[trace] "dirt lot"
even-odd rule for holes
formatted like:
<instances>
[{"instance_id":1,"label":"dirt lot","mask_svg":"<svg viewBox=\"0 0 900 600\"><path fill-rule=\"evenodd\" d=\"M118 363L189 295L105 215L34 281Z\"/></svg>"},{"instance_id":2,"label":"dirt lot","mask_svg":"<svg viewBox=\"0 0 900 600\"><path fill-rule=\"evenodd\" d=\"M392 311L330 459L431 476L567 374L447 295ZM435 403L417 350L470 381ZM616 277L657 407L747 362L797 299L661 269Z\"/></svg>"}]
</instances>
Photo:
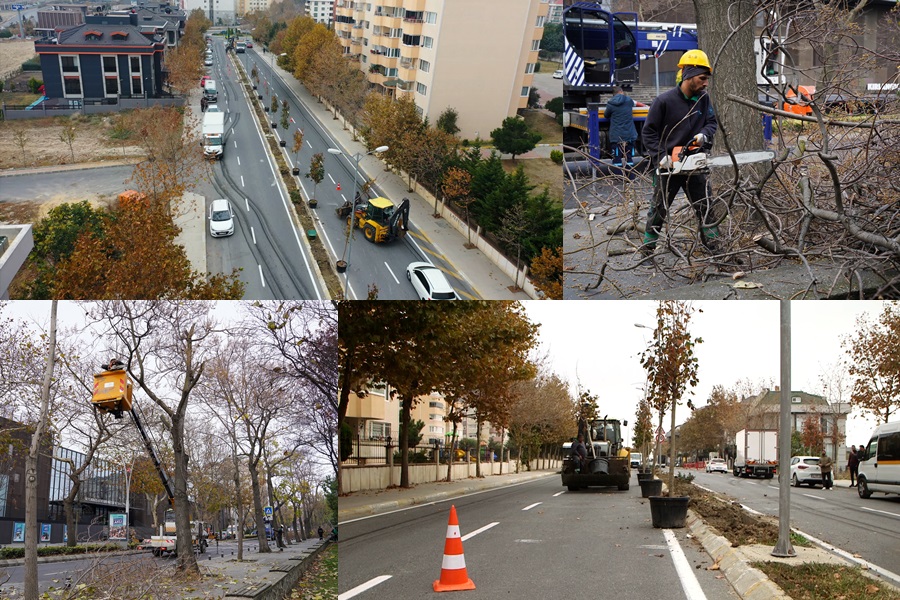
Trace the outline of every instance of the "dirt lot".
<instances>
[{"instance_id":1,"label":"dirt lot","mask_svg":"<svg viewBox=\"0 0 900 600\"><path fill-rule=\"evenodd\" d=\"M4 79L12 72L19 68L22 63L35 56L34 47L34 40L27 40L7 39L5 40L0 40L0 79Z\"/></svg>"}]
</instances>

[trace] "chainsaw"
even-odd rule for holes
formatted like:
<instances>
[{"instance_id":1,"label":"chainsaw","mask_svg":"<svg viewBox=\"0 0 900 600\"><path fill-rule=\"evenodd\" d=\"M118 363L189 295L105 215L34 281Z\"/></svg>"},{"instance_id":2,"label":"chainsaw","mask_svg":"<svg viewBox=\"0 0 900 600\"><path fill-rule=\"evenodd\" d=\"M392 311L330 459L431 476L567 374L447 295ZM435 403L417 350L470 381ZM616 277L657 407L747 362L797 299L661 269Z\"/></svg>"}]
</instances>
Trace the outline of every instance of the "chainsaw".
<instances>
[{"instance_id":1,"label":"chainsaw","mask_svg":"<svg viewBox=\"0 0 900 600\"><path fill-rule=\"evenodd\" d=\"M733 155L726 155L711 157L703 151L701 146L693 140L686 146L676 146L672 152L671 157L672 166L667 169L660 168L656 171L661 174L673 175L707 170L712 167L730 166L735 163L739 164L749 164L773 160L775 156L775 151L758 151L738 152Z\"/></svg>"}]
</instances>

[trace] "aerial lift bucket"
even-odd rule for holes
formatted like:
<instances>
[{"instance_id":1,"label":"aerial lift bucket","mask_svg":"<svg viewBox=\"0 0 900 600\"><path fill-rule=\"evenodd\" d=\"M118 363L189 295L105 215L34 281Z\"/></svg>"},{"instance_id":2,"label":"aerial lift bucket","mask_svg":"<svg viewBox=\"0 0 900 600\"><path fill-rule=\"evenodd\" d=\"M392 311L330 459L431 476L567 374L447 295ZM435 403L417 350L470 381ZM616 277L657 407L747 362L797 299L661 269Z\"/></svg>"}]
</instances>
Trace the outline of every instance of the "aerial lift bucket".
<instances>
[{"instance_id":1,"label":"aerial lift bucket","mask_svg":"<svg viewBox=\"0 0 900 600\"><path fill-rule=\"evenodd\" d=\"M93 406L102 412L112 412L117 418L121 418L124 411L130 411L132 406L132 383L125 370L105 371L94 375L94 384L92 400Z\"/></svg>"}]
</instances>

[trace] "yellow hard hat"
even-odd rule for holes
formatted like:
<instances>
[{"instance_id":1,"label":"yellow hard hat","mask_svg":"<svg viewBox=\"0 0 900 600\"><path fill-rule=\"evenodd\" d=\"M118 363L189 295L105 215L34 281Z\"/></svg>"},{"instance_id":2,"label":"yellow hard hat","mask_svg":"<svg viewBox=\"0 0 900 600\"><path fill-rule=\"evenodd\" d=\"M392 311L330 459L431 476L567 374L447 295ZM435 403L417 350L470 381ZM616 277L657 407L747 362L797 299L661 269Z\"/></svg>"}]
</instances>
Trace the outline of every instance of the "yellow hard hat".
<instances>
[{"instance_id":1,"label":"yellow hard hat","mask_svg":"<svg viewBox=\"0 0 900 600\"><path fill-rule=\"evenodd\" d=\"M677 66L680 68L687 66L698 66L708 68L712 73L712 69L706 53L698 49L690 50L684 53L680 59Z\"/></svg>"}]
</instances>

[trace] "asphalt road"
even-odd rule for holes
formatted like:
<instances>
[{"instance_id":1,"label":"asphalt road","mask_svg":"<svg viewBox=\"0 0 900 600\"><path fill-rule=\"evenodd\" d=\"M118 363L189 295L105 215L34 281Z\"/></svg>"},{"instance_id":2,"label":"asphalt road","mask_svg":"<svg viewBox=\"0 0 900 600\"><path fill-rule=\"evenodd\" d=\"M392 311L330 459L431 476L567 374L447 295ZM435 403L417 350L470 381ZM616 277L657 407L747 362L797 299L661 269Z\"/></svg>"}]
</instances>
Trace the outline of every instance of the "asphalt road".
<instances>
[{"instance_id":1,"label":"asphalt road","mask_svg":"<svg viewBox=\"0 0 900 600\"><path fill-rule=\"evenodd\" d=\"M477 590L465 592L468 599L523 598L664 598L721 599L738 598L727 581L704 568L712 562L696 541L685 537L686 529L665 531L651 527L649 506L634 481L631 490L619 492L614 488L592 489L571 493L564 489L557 474L539 480L343 523L341 530L340 600L375 598L419 599L433 595L432 582L439 578L450 506L454 503L458 513L468 574ZM373 586L357 593L351 590L366 585ZM676 571L676 560L685 568Z\"/></svg>"},{"instance_id":2,"label":"asphalt road","mask_svg":"<svg viewBox=\"0 0 900 600\"><path fill-rule=\"evenodd\" d=\"M295 128L300 126L304 133L303 147L299 154L289 153L288 161L290 165L299 167L301 174L307 174L313 154L321 152L324 158L325 177L314 189L312 180L302 176L297 181L303 189L305 197L315 196L318 201L317 216L320 234L331 254L337 258L345 255L346 237L346 221L336 216L335 209L354 196L355 158L353 154L336 155L327 152L328 148L342 149L330 134L325 126L307 112L296 94L271 70L272 54L258 54L256 47L234 57L243 62L247 74L255 65L259 73L258 92L262 94L265 107L271 104L272 92L281 100L287 99L290 105L289 112L294 121L287 133L281 128L279 111L277 132L291 147ZM425 237L416 226L416 220L433 217L413 212L410 216L410 232L402 239L386 244L372 244L365 239L361 230L356 229L346 253L349 265L347 272L351 298L365 298L370 286L376 286L380 299L415 299L415 292L406 278L406 268L409 263L427 259L444 270L451 284L463 298L476 298L475 293L460 275L454 275L454 270L444 258L436 242ZM387 192L379 184L380 171L368 172L361 166L358 182L362 183L365 178L376 178L375 193L388 198L398 205L402 198Z\"/></svg>"},{"instance_id":3,"label":"asphalt road","mask_svg":"<svg viewBox=\"0 0 900 600\"><path fill-rule=\"evenodd\" d=\"M791 499L790 522L793 527L900 576L900 519L900 497L875 494L869 499L861 499L854 488L848 488L849 480L838 480L831 491L803 486L799 488L789 487ZM722 492L738 499L742 504L762 513L778 516L779 488L777 479L745 479L726 474L700 472L695 474L695 482L718 492Z\"/></svg>"}]
</instances>

